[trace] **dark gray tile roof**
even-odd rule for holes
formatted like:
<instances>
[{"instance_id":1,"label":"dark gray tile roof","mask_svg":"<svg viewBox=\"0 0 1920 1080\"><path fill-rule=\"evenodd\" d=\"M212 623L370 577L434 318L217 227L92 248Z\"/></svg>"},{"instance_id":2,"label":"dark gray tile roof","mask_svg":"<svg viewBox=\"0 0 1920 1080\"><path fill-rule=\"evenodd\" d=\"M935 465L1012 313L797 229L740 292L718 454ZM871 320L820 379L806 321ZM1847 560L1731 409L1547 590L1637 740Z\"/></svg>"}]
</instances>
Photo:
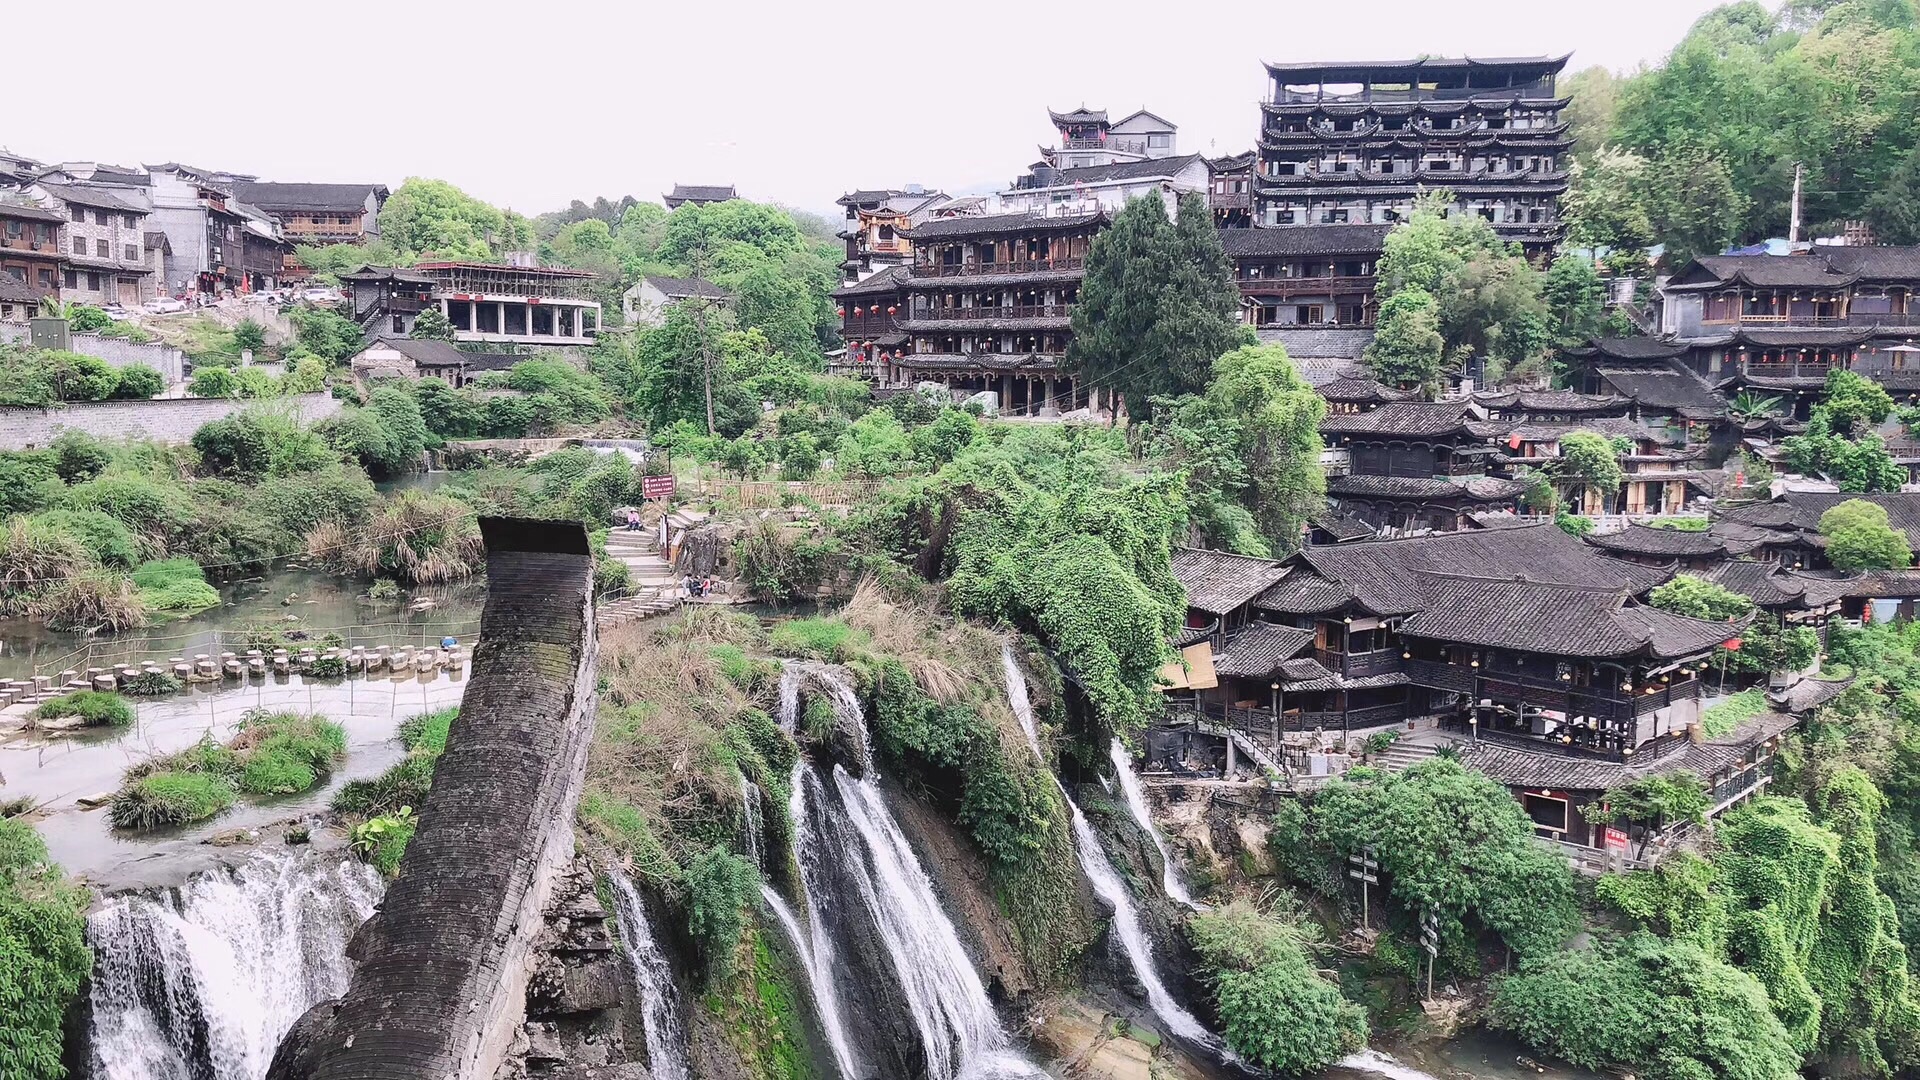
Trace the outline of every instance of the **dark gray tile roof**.
<instances>
[{"instance_id":1,"label":"dark gray tile roof","mask_svg":"<svg viewBox=\"0 0 1920 1080\"><path fill-rule=\"evenodd\" d=\"M702 202L723 202L738 198L734 185L688 185L676 183L666 198L670 200Z\"/></svg>"},{"instance_id":2,"label":"dark gray tile roof","mask_svg":"<svg viewBox=\"0 0 1920 1080\"><path fill-rule=\"evenodd\" d=\"M1864 280L1881 281L1920 281L1920 246L1872 246L1868 247L1830 247L1824 249L1825 258L1838 270L1855 275Z\"/></svg>"},{"instance_id":3,"label":"dark gray tile roof","mask_svg":"<svg viewBox=\"0 0 1920 1080\"><path fill-rule=\"evenodd\" d=\"M1400 477L1369 475L1340 475L1326 478L1326 489L1329 496L1425 499L1462 498L1473 500L1490 501L1513 498L1525 490L1526 485L1520 481L1486 477L1456 479L1429 477Z\"/></svg>"},{"instance_id":4,"label":"dark gray tile roof","mask_svg":"<svg viewBox=\"0 0 1920 1080\"><path fill-rule=\"evenodd\" d=\"M1338 609L1354 598L1353 590L1341 583L1329 580L1304 567L1296 567L1285 578L1262 593L1256 601L1256 606L1263 610L1286 614L1300 614L1324 612Z\"/></svg>"},{"instance_id":5,"label":"dark gray tile roof","mask_svg":"<svg viewBox=\"0 0 1920 1080\"><path fill-rule=\"evenodd\" d=\"M1626 528L1617 532L1588 535L1587 542L1605 550L1632 554L1668 557L1725 557L1728 553L1726 539L1707 532L1655 527L1630 522Z\"/></svg>"},{"instance_id":6,"label":"dark gray tile roof","mask_svg":"<svg viewBox=\"0 0 1920 1080\"><path fill-rule=\"evenodd\" d=\"M1339 376L1314 388L1327 401L1365 403L1380 403L1409 400L1417 396L1417 392L1391 388L1371 378L1348 376Z\"/></svg>"},{"instance_id":7,"label":"dark gray tile roof","mask_svg":"<svg viewBox=\"0 0 1920 1080\"><path fill-rule=\"evenodd\" d=\"M1058 179L1053 186L1099 183L1108 181L1172 176L1201 158L1199 154L1079 167L1058 170Z\"/></svg>"},{"instance_id":8,"label":"dark gray tile roof","mask_svg":"<svg viewBox=\"0 0 1920 1080\"><path fill-rule=\"evenodd\" d=\"M1021 213L984 216L964 216L929 220L902 232L911 239L917 241L950 237L1012 233L1069 231L1096 227L1105 223L1107 217L1103 210L1088 213L1048 216Z\"/></svg>"},{"instance_id":9,"label":"dark gray tile roof","mask_svg":"<svg viewBox=\"0 0 1920 1080\"><path fill-rule=\"evenodd\" d=\"M1804 715L1832 701L1853 684L1854 677L1838 679L1804 678L1782 692L1768 693L1769 700L1778 707L1792 713Z\"/></svg>"},{"instance_id":10,"label":"dark gray tile roof","mask_svg":"<svg viewBox=\"0 0 1920 1080\"><path fill-rule=\"evenodd\" d=\"M365 212L369 197L376 194L383 199L387 190L384 186L370 183L353 184L240 182L233 185L233 193L240 200L270 212L323 211L344 214Z\"/></svg>"},{"instance_id":11,"label":"dark gray tile roof","mask_svg":"<svg viewBox=\"0 0 1920 1080\"><path fill-rule=\"evenodd\" d=\"M1449 402L1424 402L1404 401L1388 403L1367 412L1351 414L1330 414L1321 422L1320 431L1329 434L1372 434L1433 437L1464 431L1467 419L1469 403L1462 400Z\"/></svg>"},{"instance_id":12,"label":"dark gray tile roof","mask_svg":"<svg viewBox=\"0 0 1920 1080\"><path fill-rule=\"evenodd\" d=\"M1252 678L1267 678L1277 671L1281 663L1297 657L1312 646L1314 637L1313 631L1266 622L1254 622L1237 633L1225 643L1221 653L1214 660L1215 671L1222 675Z\"/></svg>"},{"instance_id":13,"label":"dark gray tile roof","mask_svg":"<svg viewBox=\"0 0 1920 1080\"><path fill-rule=\"evenodd\" d=\"M474 373L510 370L516 363L534 358L526 354L508 353L489 353L461 350L459 354L465 361L467 372Z\"/></svg>"},{"instance_id":14,"label":"dark gray tile roof","mask_svg":"<svg viewBox=\"0 0 1920 1080\"><path fill-rule=\"evenodd\" d=\"M419 364L440 367L449 366L456 367L463 366L465 362L463 355L449 343L430 339L416 339L393 336L379 336L369 346L379 346L394 349Z\"/></svg>"},{"instance_id":15,"label":"dark gray tile roof","mask_svg":"<svg viewBox=\"0 0 1920 1080\"><path fill-rule=\"evenodd\" d=\"M1075 124L1104 123L1108 122L1108 112L1103 109L1089 109L1084 106L1065 112L1055 112L1049 108L1049 116L1057 124Z\"/></svg>"},{"instance_id":16,"label":"dark gray tile roof","mask_svg":"<svg viewBox=\"0 0 1920 1080\"><path fill-rule=\"evenodd\" d=\"M1171 553L1172 572L1186 590L1190 607L1216 615L1232 611L1247 603L1286 575L1288 569L1274 561L1206 549L1182 548Z\"/></svg>"},{"instance_id":17,"label":"dark gray tile roof","mask_svg":"<svg viewBox=\"0 0 1920 1080\"><path fill-rule=\"evenodd\" d=\"M1543 390L1539 391L1521 390L1517 392L1517 407L1523 410L1547 412L1594 412L1623 409L1627 403L1625 399L1615 395L1587 395L1568 390Z\"/></svg>"},{"instance_id":18,"label":"dark gray tile roof","mask_svg":"<svg viewBox=\"0 0 1920 1080\"><path fill-rule=\"evenodd\" d=\"M1613 391L1642 405L1690 414L1718 415L1724 412L1725 402L1705 382L1693 374L1668 368L1622 368L1600 367L1595 372Z\"/></svg>"},{"instance_id":19,"label":"dark gray tile roof","mask_svg":"<svg viewBox=\"0 0 1920 1080\"><path fill-rule=\"evenodd\" d=\"M893 293L901 291L912 276L910 267L905 265L895 265L876 272L864 280L835 289L831 295L837 298Z\"/></svg>"},{"instance_id":20,"label":"dark gray tile roof","mask_svg":"<svg viewBox=\"0 0 1920 1080\"><path fill-rule=\"evenodd\" d=\"M39 294L31 287L11 274L0 272L0 301L15 303L38 304Z\"/></svg>"},{"instance_id":21,"label":"dark gray tile roof","mask_svg":"<svg viewBox=\"0 0 1920 1080\"><path fill-rule=\"evenodd\" d=\"M151 211L137 201L108 189L77 185L51 183L42 181L41 186L50 194L69 204L105 209L126 213L145 215Z\"/></svg>"},{"instance_id":22,"label":"dark gray tile roof","mask_svg":"<svg viewBox=\"0 0 1920 1080\"><path fill-rule=\"evenodd\" d=\"M1637 336L1620 338L1596 338L1585 347L1568 351L1576 355L1590 355L1627 360L1660 360L1681 356L1687 351L1686 346L1680 345L1650 337Z\"/></svg>"},{"instance_id":23,"label":"dark gray tile roof","mask_svg":"<svg viewBox=\"0 0 1920 1080\"><path fill-rule=\"evenodd\" d=\"M1268 326L1256 328L1256 337L1261 344L1278 344L1285 348L1291 358L1306 371L1305 360L1335 360L1343 367L1361 359L1374 334L1372 328L1325 326Z\"/></svg>"},{"instance_id":24,"label":"dark gray tile roof","mask_svg":"<svg viewBox=\"0 0 1920 1080\"><path fill-rule=\"evenodd\" d=\"M1735 559L1724 562L1705 575L1710 580L1753 601L1756 605L1766 608L1794 608L1804 605L1806 589L1804 582L1783 571L1777 563Z\"/></svg>"},{"instance_id":25,"label":"dark gray tile roof","mask_svg":"<svg viewBox=\"0 0 1920 1080\"><path fill-rule=\"evenodd\" d=\"M1626 590L1514 580L1417 573L1416 586L1423 598L1423 609L1400 623L1401 634L1473 646L1516 649L1574 657L1616 657L1646 654L1667 660L1704 653L1735 634L1744 623L1730 624L1693 619L1628 602Z\"/></svg>"},{"instance_id":26,"label":"dark gray tile roof","mask_svg":"<svg viewBox=\"0 0 1920 1080\"><path fill-rule=\"evenodd\" d=\"M0 218L8 218L59 223L67 221L65 215L38 207L0 201Z\"/></svg>"},{"instance_id":27,"label":"dark gray tile roof","mask_svg":"<svg viewBox=\"0 0 1920 1080\"><path fill-rule=\"evenodd\" d=\"M1385 235L1392 229L1389 225L1304 225L1223 229L1219 234L1229 258L1277 256L1351 254L1376 255L1383 251Z\"/></svg>"},{"instance_id":28,"label":"dark gray tile roof","mask_svg":"<svg viewBox=\"0 0 1920 1080\"><path fill-rule=\"evenodd\" d=\"M1670 571L1606 557L1549 522L1524 527L1439 533L1426 536L1308 547L1293 556L1296 576L1302 564L1333 586L1315 595L1303 587L1296 595L1284 592L1293 584L1290 580L1261 597L1260 606L1297 612L1333 609L1276 606L1285 602L1299 603L1333 597L1346 590L1363 607L1378 614L1402 614L1422 610L1426 603L1413 575L1421 571L1529 580L1642 593L1670 577Z\"/></svg>"},{"instance_id":29,"label":"dark gray tile roof","mask_svg":"<svg viewBox=\"0 0 1920 1080\"><path fill-rule=\"evenodd\" d=\"M1815 255L1776 256L1775 255L1702 256L1676 274L1667 287L1671 290L1711 288L1738 282L1758 287L1802 287L1825 288L1842 287L1852 282L1852 275L1836 271L1825 258Z\"/></svg>"}]
</instances>

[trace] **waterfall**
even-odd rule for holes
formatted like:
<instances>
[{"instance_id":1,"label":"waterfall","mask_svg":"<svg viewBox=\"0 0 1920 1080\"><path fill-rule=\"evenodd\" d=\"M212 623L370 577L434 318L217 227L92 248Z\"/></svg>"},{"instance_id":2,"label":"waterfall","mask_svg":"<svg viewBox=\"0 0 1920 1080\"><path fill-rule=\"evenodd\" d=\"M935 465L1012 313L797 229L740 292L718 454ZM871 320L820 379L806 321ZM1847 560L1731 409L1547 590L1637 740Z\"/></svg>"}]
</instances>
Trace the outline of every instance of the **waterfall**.
<instances>
[{"instance_id":1,"label":"waterfall","mask_svg":"<svg viewBox=\"0 0 1920 1080\"><path fill-rule=\"evenodd\" d=\"M1180 876L1172 853L1159 830L1152 821L1142 785L1132 770L1131 756L1119 738L1115 736L1110 745L1110 757L1127 805L1134 820L1151 839L1161 858L1163 886L1169 897L1191 910L1203 910L1203 906L1195 902Z\"/></svg>"},{"instance_id":2,"label":"waterfall","mask_svg":"<svg viewBox=\"0 0 1920 1080\"><path fill-rule=\"evenodd\" d=\"M931 882L887 806L869 758L863 776L857 779L838 764L831 766L832 788L822 777L822 769L803 761L796 766L792 807L800 867L813 927L810 969L821 1014L836 1013L828 1028L837 1026L840 996L834 977L830 942L819 930L833 911L861 910L870 919L904 993L924 1056L929 1080L988 1080L992 1078L1040 1078L1046 1075L1015 1053L955 928L941 908ZM790 732L796 730L802 679L820 686L834 703L837 722L852 726L861 746L868 744L864 717L853 689L838 668L788 664L782 675L780 726ZM847 1080L860 1076L847 1049L847 1060L838 1062ZM850 884L853 895L843 895L828 867ZM799 941L797 925L788 927ZM837 1061L844 1047L835 1045Z\"/></svg>"},{"instance_id":3,"label":"waterfall","mask_svg":"<svg viewBox=\"0 0 1920 1080\"><path fill-rule=\"evenodd\" d=\"M743 806L744 834L747 847L746 854L757 868L762 864L763 825L760 788L741 774L741 794Z\"/></svg>"},{"instance_id":4,"label":"waterfall","mask_svg":"<svg viewBox=\"0 0 1920 1080\"><path fill-rule=\"evenodd\" d=\"M690 1080L691 1076L670 968L653 937L643 903L631 880L617 869L611 874L618 919L619 937L640 993L649 1071L654 1080Z\"/></svg>"},{"instance_id":5,"label":"waterfall","mask_svg":"<svg viewBox=\"0 0 1920 1080\"><path fill-rule=\"evenodd\" d=\"M1401 1063L1390 1055L1368 1048L1362 1049L1335 1062L1335 1067L1387 1077L1391 1080L1437 1080L1432 1075Z\"/></svg>"},{"instance_id":6,"label":"waterfall","mask_svg":"<svg viewBox=\"0 0 1920 1080\"><path fill-rule=\"evenodd\" d=\"M842 1015L839 994L830 970L831 944L819 930L817 920L812 931L803 929L794 912L777 891L763 883L761 887L762 897L785 930L806 970L818 1017L841 1076L850 1080L860 1076Z\"/></svg>"},{"instance_id":7,"label":"waterfall","mask_svg":"<svg viewBox=\"0 0 1920 1080\"><path fill-rule=\"evenodd\" d=\"M1053 778L1069 810L1081 868L1096 893L1114 909L1113 926L1139 982L1145 988L1150 1008L1172 1034L1217 1052L1222 1049L1218 1040L1189 1012L1176 1001L1161 980L1152 960L1152 941L1144 931L1133 898L1106 855L1088 821L1057 776ZM1003 649L1003 666L1010 705L1042 766L1047 768L1039 747L1036 724L1024 677L1009 647Z\"/></svg>"},{"instance_id":8,"label":"waterfall","mask_svg":"<svg viewBox=\"0 0 1920 1080\"><path fill-rule=\"evenodd\" d=\"M284 850L250 859L236 868L196 875L178 890L112 896L88 919L87 938L96 953L91 992L90 1072L94 1080L261 1080L281 1038L310 1006L345 992L351 969L345 949L352 930L372 913L384 888L377 873L365 865L340 858Z\"/></svg>"}]
</instances>

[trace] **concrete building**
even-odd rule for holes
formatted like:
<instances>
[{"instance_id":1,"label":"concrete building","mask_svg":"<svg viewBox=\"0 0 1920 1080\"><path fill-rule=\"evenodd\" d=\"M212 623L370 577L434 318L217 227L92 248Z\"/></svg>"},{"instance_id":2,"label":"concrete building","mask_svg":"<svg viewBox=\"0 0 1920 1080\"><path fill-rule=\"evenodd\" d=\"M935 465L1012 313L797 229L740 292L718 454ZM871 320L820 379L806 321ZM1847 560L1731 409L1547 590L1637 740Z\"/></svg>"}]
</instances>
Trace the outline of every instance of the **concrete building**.
<instances>
[{"instance_id":1,"label":"concrete building","mask_svg":"<svg viewBox=\"0 0 1920 1080\"><path fill-rule=\"evenodd\" d=\"M1042 148L1043 159L1054 168L1067 169L1177 156L1177 126L1143 108L1117 122L1111 122L1106 111L1083 107L1063 113L1049 110L1049 117L1060 136L1059 148Z\"/></svg>"},{"instance_id":2,"label":"concrete building","mask_svg":"<svg viewBox=\"0 0 1920 1080\"><path fill-rule=\"evenodd\" d=\"M696 277L686 278L646 275L622 294L621 304L625 322L629 325L659 326L664 323L669 309L690 300L702 299L724 308L731 300L731 294L710 282Z\"/></svg>"},{"instance_id":3,"label":"concrete building","mask_svg":"<svg viewBox=\"0 0 1920 1080\"><path fill-rule=\"evenodd\" d=\"M1205 158L1198 154L1175 157L1150 158L1060 169L1041 161L998 195L1001 212L1043 215L1100 213L1117 214L1131 199L1152 195L1163 199L1171 216L1180 195L1190 193L1208 194L1211 174Z\"/></svg>"},{"instance_id":4,"label":"concrete building","mask_svg":"<svg viewBox=\"0 0 1920 1080\"><path fill-rule=\"evenodd\" d=\"M150 222L166 235L171 254L166 257L163 291L173 295L196 293L216 295L241 289L244 273L242 258L247 215L230 205L232 190L214 179L214 173L175 163L148 166L148 192L152 208Z\"/></svg>"},{"instance_id":5,"label":"concrete building","mask_svg":"<svg viewBox=\"0 0 1920 1080\"><path fill-rule=\"evenodd\" d=\"M846 282L861 281L876 272L911 261L912 246L905 233L915 226L933 217L936 211L951 203L950 197L939 191L927 191L918 185L909 184L904 189L857 190L844 195L837 202L846 209L846 224L839 237L846 241L847 258L841 265Z\"/></svg>"},{"instance_id":6,"label":"concrete building","mask_svg":"<svg viewBox=\"0 0 1920 1080\"><path fill-rule=\"evenodd\" d=\"M356 381L369 382L384 378L402 378L410 380L436 377L456 389L467 385L482 374L509 370L515 363L531 358L524 354L467 352L441 341L381 335L348 361Z\"/></svg>"},{"instance_id":7,"label":"concrete building","mask_svg":"<svg viewBox=\"0 0 1920 1080\"><path fill-rule=\"evenodd\" d=\"M146 241L150 211L139 189L104 187L81 183L60 183L43 180L27 189L45 208L65 217L64 244L67 262L62 274L62 299L90 304L136 306L155 296L157 274Z\"/></svg>"},{"instance_id":8,"label":"concrete building","mask_svg":"<svg viewBox=\"0 0 1920 1080\"><path fill-rule=\"evenodd\" d=\"M441 307L455 331L457 341L549 346L594 344L600 328L601 305L591 297L592 273L560 268L462 262L433 262L406 269L366 266L341 278L352 294L352 317L366 332L403 337L411 332L414 320L429 305Z\"/></svg>"},{"instance_id":9,"label":"concrete building","mask_svg":"<svg viewBox=\"0 0 1920 1080\"><path fill-rule=\"evenodd\" d=\"M378 236L377 215L391 192L382 184L273 183L242 180L231 185L236 198L274 217L284 238L294 244L322 245L340 243L363 243Z\"/></svg>"}]
</instances>

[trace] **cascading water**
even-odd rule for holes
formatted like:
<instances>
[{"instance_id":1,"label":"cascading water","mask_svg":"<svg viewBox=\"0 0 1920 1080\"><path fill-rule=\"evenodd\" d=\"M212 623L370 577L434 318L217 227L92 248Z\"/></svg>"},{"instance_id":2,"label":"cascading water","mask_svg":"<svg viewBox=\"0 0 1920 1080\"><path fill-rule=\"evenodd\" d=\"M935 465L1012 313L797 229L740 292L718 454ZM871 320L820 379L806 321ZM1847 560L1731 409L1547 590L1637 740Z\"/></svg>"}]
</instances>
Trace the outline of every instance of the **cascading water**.
<instances>
[{"instance_id":1,"label":"cascading water","mask_svg":"<svg viewBox=\"0 0 1920 1080\"><path fill-rule=\"evenodd\" d=\"M112 896L88 920L87 937L96 954L91 993L90 1072L94 1080L261 1080L285 1031L313 1004L344 993L352 969L345 950L351 932L373 912L384 887L375 870L351 860L285 851L257 857L233 869L197 875L176 891Z\"/></svg>"},{"instance_id":2,"label":"cascading water","mask_svg":"<svg viewBox=\"0 0 1920 1080\"><path fill-rule=\"evenodd\" d=\"M1392 1080L1437 1080L1433 1075L1403 1064L1390 1055L1368 1048L1364 1048L1334 1063L1334 1067L1382 1076Z\"/></svg>"},{"instance_id":3,"label":"cascading water","mask_svg":"<svg viewBox=\"0 0 1920 1080\"><path fill-rule=\"evenodd\" d=\"M1145 989L1150 1008L1172 1034L1217 1052L1222 1049L1220 1042L1189 1012L1176 1001L1161 980L1152 960L1152 943L1142 927L1134 900L1106 855L1088 821L1057 776L1053 777L1069 810L1081 868L1096 893L1114 908L1113 925L1138 980ZM1009 702L1037 758L1045 767L1026 681L1009 647L1003 650L1003 665Z\"/></svg>"},{"instance_id":4,"label":"cascading water","mask_svg":"<svg viewBox=\"0 0 1920 1080\"><path fill-rule=\"evenodd\" d=\"M795 914L782 896L764 882L761 887L762 897L784 928L807 973L817 1015L841 1076L850 1080L860 1076L849 1036L842 1016L839 995L831 973L831 942L818 930L819 920L812 921L813 930L804 930Z\"/></svg>"},{"instance_id":5,"label":"cascading water","mask_svg":"<svg viewBox=\"0 0 1920 1080\"><path fill-rule=\"evenodd\" d=\"M763 825L760 788L742 774L741 779L741 792L743 808L744 832L747 848L746 854L757 867L762 863Z\"/></svg>"},{"instance_id":6,"label":"cascading water","mask_svg":"<svg viewBox=\"0 0 1920 1080\"><path fill-rule=\"evenodd\" d=\"M1142 785L1132 770L1131 756L1119 738L1115 737L1110 743L1110 757L1127 806L1137 825L1149 836L1161 858L1162 864L1163 887L1170 898L1191 910L1203 910L1203 906L1195 902L1181 878L1171 851L1159 830L1152 821Z\"/></svg>"},{"instance_id":7,"label":"cascading water","mask_svg":"<svg viewBox=\"0 0 1920 1080\"><path fill-rule=\"evenodd\" d=\"M640 992L649 1071L654 1080L690 1080L691 1074L669 963L654 939L642 900L628 876L615 870L612 875L620 941Z\"/></svg>"},{"instance_id":8,"label":"cascading water","mask_svg":"<svg viewBox=\"0 0 1920 1080\"><path fill-rule=\"evenodd\" d=\"M844 672L825 666L789 664L782 674L780 724L789 733L796 729L801 683L806 681L824 690L835 708L837 725L854 733L867 766L858 780L838 764L831 766L831 790L818 767L803 761L795 768L793 810L803 883L814 928L810 974L830 983L834 980L828 940L816 931L829 917L828 906L844 911L856 904L871 921L903 991L923 1051L928 1080L1007 1080L1046 1075L1015 1053L955 929L940 906L932 884L885 803L872 763L863 713ZM838 986L823 988L815 981L815 998L838 1003ZM850 882L853 895L831 895L842 882ZM861 1074L840 1063L848 1080ZM828 812L836 800L840 814Z\"/></svg>"}]
</instances>

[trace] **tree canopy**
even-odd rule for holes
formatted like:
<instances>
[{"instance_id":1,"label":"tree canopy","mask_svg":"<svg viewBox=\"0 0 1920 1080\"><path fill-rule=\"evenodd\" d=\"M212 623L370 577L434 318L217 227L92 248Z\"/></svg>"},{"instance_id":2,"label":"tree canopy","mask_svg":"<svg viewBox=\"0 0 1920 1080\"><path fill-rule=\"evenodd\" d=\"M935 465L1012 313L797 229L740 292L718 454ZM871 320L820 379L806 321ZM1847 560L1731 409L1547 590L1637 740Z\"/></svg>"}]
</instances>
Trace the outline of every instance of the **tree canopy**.
<instances>
[{"instance_id":1,"label":"tree canopy","mask_svg":"<svg viewBox=\"0 0 1920 1080\"><path fill-rule=\"evenodd\" d=\"M1841 570L1904 569L1912 563L1912 553L1906 535L1890 526L1887 511L1879 505L1860 499L1850 499L1826 510L1819 520L1819 531L1827 540L1827 557L1834 567Z\"/></svg>"},{"instance_id":2,"label":"tree canopy","mask_svg":"<svg viewBox=\"0 0 1920 1080\"><path fill-rule=\"evenodd\" d=\"M430 256L447 259L487 260L505 251L531 249L534 240L531 222L478 200L446 181L410 177L394 192L381 209L379 223L382 239L402 252L415 257Z\"/></svg>"}]
</instances>

